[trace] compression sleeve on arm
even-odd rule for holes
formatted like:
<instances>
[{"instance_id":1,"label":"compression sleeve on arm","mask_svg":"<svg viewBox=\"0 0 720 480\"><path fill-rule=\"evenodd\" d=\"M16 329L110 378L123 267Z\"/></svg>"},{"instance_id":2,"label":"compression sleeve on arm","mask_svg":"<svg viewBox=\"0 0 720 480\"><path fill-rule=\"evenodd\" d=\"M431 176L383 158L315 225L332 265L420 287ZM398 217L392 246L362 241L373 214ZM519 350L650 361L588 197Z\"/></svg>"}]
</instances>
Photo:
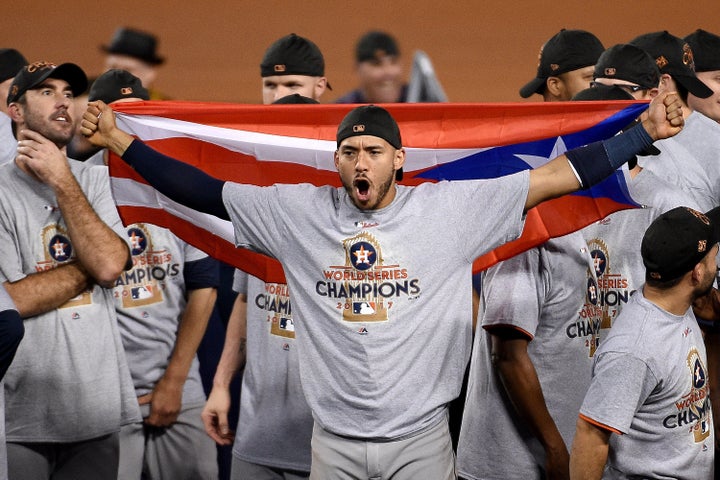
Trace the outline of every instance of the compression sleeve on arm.
<instances>
[{"instance_id":1,"label":"compression sleeve on arm","mask_svg":"<svg viewBox=\"0 0 720 480\"><path fill-rule=\"evenodd\" d=\"M630 129L621 134L600 142L595 142L583 147L567 151L565 154L573 169L579 177L583 189L587 189L608 177L618 168L629 161L653 143L652 139L642 126L638 126Z\"/></svg>"},{"instance_id":2,"label":"compression sleeve on arm","mask_svg":"<svg viewBox=\"0 0 720 480\"><path fill-rule=\"evenodd\" d=\"M222 190L225 182L209 175L201 170L158 152L138 140L134 140L122 156L124 160L156 189L164 195L181 204L199 211L213 215L226 220L230 220L229 214L225 208L222 197Z\"/></svg>"}]
</instances>

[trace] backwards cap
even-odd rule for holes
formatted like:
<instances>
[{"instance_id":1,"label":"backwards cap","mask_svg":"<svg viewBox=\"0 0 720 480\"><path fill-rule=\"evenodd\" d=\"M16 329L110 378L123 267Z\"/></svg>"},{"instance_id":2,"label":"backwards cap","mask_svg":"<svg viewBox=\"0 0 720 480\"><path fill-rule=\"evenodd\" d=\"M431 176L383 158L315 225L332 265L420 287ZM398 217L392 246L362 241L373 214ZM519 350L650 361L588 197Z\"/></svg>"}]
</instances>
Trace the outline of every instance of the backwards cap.
<instances>
[{"instance_id":1,"label":"backwards cap","mask_svg":"<svg viewBox=\"0 0 720 480\"><path fill-rule=\"evenodd\" d=\"M348 113L341 122L338 127L336 138L338 148L343 140L352 136L369 135L378 137L385 140L396 149L402 148L402 142L399 128L396 122L389 112L383 108L373 105L364 105L355 108ZM396 170L396 180L402 180L403 175L402 169Z\"/></svg>"},{"instance_id":2,"label":"backwards cap","mask_svg":"<svg viewBox=\"0 0 720 480\"><path fill-rule=\"evenodd\" d=\"M150 100L149 91L143 87L140 79L129 72L125 70L117 69L111 69L99 76L91 86L88 97L89 101L101 100L107 104L126 98L138 98L144 100Z\"/></svg>"},{"instance_id":3,"label":"backwards cap","mask_svg":"<svg viewBox=\"0 0 720 480\"><path fill-rule=\"evenodd\" d=\"M654 60L648 53L638 46L629 44L617 44L604 51L596 63L594 73L594 79L603 78L622 80L634 83L644 88L650 89L658 87L660 76L659 70Z\"/></svg>"},{"instance_id":4,"label":"backwards cap","mask_svg":"<svg viewBox=\"0 0 720 480\"><path fill-rule=\"evenodd\" d=\"M276 40L266 51L261 63L261 77L280 75L288 75L325 76L325 65L323 55L315 43L293 33Z\"/></svg>"}]
</instances>

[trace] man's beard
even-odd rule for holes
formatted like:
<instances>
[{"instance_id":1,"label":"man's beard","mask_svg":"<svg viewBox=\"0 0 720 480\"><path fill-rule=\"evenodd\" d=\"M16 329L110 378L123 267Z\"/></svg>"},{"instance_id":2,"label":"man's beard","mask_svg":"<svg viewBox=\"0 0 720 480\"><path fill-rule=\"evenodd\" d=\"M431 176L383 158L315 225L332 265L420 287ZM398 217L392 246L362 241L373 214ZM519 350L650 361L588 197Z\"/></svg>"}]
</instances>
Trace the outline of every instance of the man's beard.
<instances>
[{"instance_id":1,"label":"man's beard","mask_svg":"<svg viewBox=\"0 0 720 480\"><path fill-rule=\"evenodd\" d=\"M72 122L70 123L71 127L66 133L62 131L55 130L51 128L49 122L54 122L54 120L43 118L26 108L25 113L25 123L24 128L40 133L42 136L56 144L60 148L65 147L72 139L74 132L74 128L72 128ZM70 120L69 113L65 113L66 117Z\"/></svg>"},{"instance_id":2,"label":"man's beard","mask_svg":"<svg viewBox=\"0 0 720 480\"><path fill-rule=\"evenodd\" d=\"M392 185L395 174L393 169L384 182L380 184L377 193L377 198L374 204L365 206L363 207L356 204L356 206L362 210L375 210L379 204L380 205L388 193ZM350 182L343 180L343 184L350 198L353 199L353 194L355 190L354 180L353 178Z\"/></svg>"}]
</instances>

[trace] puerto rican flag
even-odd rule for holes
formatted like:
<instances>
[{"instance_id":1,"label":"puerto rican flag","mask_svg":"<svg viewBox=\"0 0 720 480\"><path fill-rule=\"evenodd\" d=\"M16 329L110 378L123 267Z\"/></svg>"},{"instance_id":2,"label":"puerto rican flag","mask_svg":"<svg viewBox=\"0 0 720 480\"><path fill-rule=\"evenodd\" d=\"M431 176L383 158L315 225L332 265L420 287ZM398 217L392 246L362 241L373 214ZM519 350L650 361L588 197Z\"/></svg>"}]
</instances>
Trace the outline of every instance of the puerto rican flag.
<instances>
[{"instance_id":1,"label":"puerto rican flag","mask_svg":"<svg viewBox=\"0 0 720 480\"><path fill-rule=\"evenodd\" d=\"M165 101L115 104L118 126L165 154L202 169L211 175L226 180L265 186L277 183L311 183L317 185L341 186L333 161L336 127L353 105L255 105ZM567 150L613 136L647 108L647 102L619 102L510 103L498 104L400 104L384 105L398 122L406 152L403 184L416 185L422 182L496 177L539 166ZM234 233L230 222L182 206L157 192L119 158L111 154L110 171L113 195L124 224L147 222L169 228L180 237L211 255L267 281L284 282L284 275L277 261L234 245ZM622 172L618 172L592 189L543 203L529 212L522 237L475 260L475 272L555 237L577 230L618 210L638 206L629 195ZM490 203L476 208L492 208Z\"/></svg>"}]
</instances>

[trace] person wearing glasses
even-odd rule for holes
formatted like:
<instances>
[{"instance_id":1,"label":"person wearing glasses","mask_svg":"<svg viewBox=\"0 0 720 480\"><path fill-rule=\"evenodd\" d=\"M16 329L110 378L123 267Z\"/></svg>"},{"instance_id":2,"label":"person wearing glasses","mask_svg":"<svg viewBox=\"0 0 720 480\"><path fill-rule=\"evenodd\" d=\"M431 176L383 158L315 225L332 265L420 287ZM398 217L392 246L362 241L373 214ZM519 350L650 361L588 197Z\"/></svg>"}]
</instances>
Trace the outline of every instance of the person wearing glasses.
<instances>
[{"instance_id":1,"label":"person wearing glasses","mask_svg":"<svg viewBox=\"0 0 720 480\"><path fill-rule=\"evenodd\" d=\"M615 85L629 93L636 100L649 100L657 95L660 78L660 72L653 58L640 47L629 44L616 44L603 52L594 68L592 87L600 85Z\"/></svg>"}]
</instances>

